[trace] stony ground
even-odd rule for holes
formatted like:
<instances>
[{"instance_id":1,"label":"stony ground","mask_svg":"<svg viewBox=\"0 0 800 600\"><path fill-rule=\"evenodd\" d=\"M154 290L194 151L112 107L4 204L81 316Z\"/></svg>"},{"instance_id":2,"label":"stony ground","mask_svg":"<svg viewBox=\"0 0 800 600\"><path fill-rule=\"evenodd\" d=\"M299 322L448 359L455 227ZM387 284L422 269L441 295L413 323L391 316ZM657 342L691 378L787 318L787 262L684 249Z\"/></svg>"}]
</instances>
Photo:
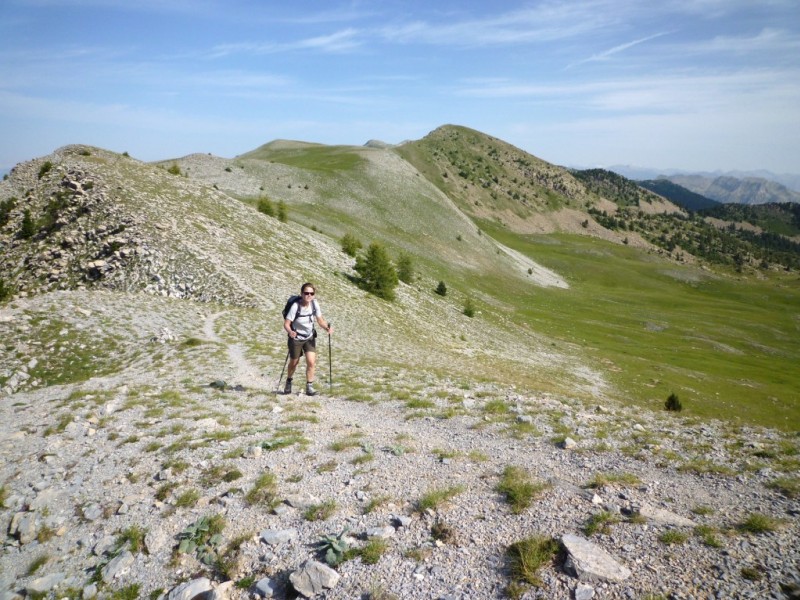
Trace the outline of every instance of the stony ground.
<instances>
[{"instance_id":1,"label":"stony ground","mask_svg":"<svg viewBox=\"0 0 800 600\"><path fill-rule=\"evenodd\" d=\"M328 340L321 338L318 397L274 393L284 358L281 329L264 314L181 300L108 292L61 292L15 301L0 310L1 373L20 382L0 398L1 519L0 598L51 597L155 598L185 582L206 579L219 597L246 598L269 593L278 598L296 597L288 577L309 559L323 560L315 547L325 535L346 532L351 548L372 550L337 565L338 581L319 598L504 598L514 591L507 553L509 545L537 534L559 540L572 533L587 539L631 574L619 581L579 580L560 554L539 569L540 586L517 592L523 598L790 598L800 562L800 505L795 497L799 439L785 434L691 421L673 413L632 411L601 397L589 402L444 374L432 368L397 368L380 355L368 360L339 352L335 334L328 364ZM222 531L215 565L204 565L199 551L179 553L180 536L206 516ZM543 490L517 514L497 486L506 468L516 467Z\"/></svg>"}]
</instances>

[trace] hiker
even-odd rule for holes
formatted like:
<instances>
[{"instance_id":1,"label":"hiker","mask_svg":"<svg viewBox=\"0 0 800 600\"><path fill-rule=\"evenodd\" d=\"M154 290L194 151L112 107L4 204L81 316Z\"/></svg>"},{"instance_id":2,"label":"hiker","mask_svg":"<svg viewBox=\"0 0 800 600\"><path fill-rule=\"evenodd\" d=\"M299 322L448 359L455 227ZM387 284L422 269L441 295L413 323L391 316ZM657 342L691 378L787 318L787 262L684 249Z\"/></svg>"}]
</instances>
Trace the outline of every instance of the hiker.
<instances>
[{"instance_id":1,"label":"hiker","mask_svg":"<svg viewBox=\"0 0 800 600\"><path fill-rule=\"evenodd\" d=\"M288 335L289 359L286 384L284 390L284 394L291 394L293 375L299 363L300 358L304 353L306 357L306 394L312 396L317 394L313 386L315 374L316 358L316 331L314 327L314 320L330 335L333 327L322 316L319 304L315 298L315 287L310 283L303 283L300 298L293 302L285 315L284 328Z\"/></svg>"}]
</instances>

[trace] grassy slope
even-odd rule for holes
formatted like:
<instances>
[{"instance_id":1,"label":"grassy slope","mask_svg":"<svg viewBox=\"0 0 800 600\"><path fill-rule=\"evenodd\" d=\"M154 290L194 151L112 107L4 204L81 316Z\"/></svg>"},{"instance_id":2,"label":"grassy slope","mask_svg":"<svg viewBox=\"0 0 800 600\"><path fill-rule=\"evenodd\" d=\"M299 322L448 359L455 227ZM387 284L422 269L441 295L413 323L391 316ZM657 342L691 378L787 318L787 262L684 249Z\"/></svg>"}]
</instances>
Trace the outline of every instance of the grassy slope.
<instances>
[{"instance_id":1,"label":"grassy slope","mask_svg":"<svg viewBox=\"0 0 800 600\"><path fill-rule=\"evenodd\" d=\"M611 381L617 386L622 400L659 410L670 393L675 392L683 402L685 412L702 417L716 417L743 424L759 424L791 430L800 427L800 389L796 368L800 354L800 287L795 276L764 280L742 279L708 273L697 268L674 265L630 248L580 236L519 236L497 229L489 231L503 242L565 275L571 286L569 290L542 289L533 294L520 290L515 296L520 316L537 332L580 345L597 364L604 365Z\"/></svg>"},{"instance_id":2,"label":"grassy slope","mask_svg":"<svg viewBox=\"0 0 800 600\"><path fill-rule=\"evenodd\" d=\"M428 275L456 283L460 294L477 298L481 320L518 330L520 336L546 336L552 348L587 357L588 362L601 370L617 388L618 400L660 410L671 391L679 394L687 414L792 429L800 427L797 379L794 366L800 357L800 345L796 340L800 294L796 281L784 278L760 281L712 275L708 272L662 260L630 248L580 236L519 236L499 227L494 219L478 219L479 209L472 214L478 226L494 238L561 274L570 282L571 290L537 288L501 269L464 270L421 247L415 255L425 264ZM452 194L453 172L445 179L441 175L456 154L462 166L487 164L477 158L482 148L499 159L492 167L500 182L512 183L521 162L538 160L515 155L513 147L463 128L445 128L428 139L401 148L399 152L436 185L449 192L460 207L493 202L490 214L515 210L519 217L533 208L500 196L492 200L491 189L474 186L460 177L460 194ZM356 151L333 147L314 147L310 150L285 149L258 157L332 175L365 166L341 154ZM427 221L425 198L409 210L416 218L391 224L352 218L352 226L370 229L378 240L397 240L396 226L406 228L414 239L413 224ZM503 369L499 361L497 375L515 378L522 385L555 391L561 384L548 386L545 377ZM560 207L548 200L552 192L535 184L541 210ZM354 196L361 201L385 202L386 190L373 185L374 196ZM319 211L293 205L292 210L319 221ZM329 216L345 221L354 209L341 206ZM573 191L582 203L592 199ZM518 352L529 352L523 343ZM573 185L567 177L561 185Z\"/></svg>"}]
</instances>

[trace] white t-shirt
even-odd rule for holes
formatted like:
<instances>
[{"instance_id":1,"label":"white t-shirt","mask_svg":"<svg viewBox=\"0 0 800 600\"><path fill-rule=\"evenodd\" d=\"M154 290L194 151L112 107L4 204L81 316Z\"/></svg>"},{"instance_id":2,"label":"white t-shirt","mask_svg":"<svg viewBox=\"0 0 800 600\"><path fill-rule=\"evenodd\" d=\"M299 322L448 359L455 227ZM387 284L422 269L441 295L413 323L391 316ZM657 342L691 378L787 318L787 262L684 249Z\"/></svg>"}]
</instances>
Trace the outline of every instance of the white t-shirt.
<instances>
[{"instance_id":1,"label":"white t-shirt","mask_svg":"<svg viewBox=\"0 0 800 600\"><path fill-rule=\"evenodd\" d=\"M319 318L321 315L321 310L319 305L316 300L314 300L306 307L302 307L302 301L298 301L291 306L287 314L286 318L292 321L292 326L297 333L297 340L303 341L312 338L314 318ZM299 317L297 316L299 310Z\"/></svg>"}]
</instances>

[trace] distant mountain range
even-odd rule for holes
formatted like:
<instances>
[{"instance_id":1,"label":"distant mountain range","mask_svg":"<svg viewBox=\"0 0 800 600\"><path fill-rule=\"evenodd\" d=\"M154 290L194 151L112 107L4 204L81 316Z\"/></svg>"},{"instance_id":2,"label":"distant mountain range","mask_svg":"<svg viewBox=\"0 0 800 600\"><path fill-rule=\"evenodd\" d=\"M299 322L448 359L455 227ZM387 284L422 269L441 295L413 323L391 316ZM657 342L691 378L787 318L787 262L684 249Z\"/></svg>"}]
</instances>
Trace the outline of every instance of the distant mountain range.
<instances>
[{"instance_id":1,"label":"distant mountain range","mask_svg":"<svg viewBox=\"0 0 800 600\"><path fill-rule=\"evenodd\" d=\"M614 165L606 168L633 180L651 180L665 177L672 180L672 176L698 176L712 180L721 177L730 177L742 180L756 178L778 183L793 191L800 192L800 174L792 174L788 173L778 174L765 170L742 171L738 170L722 171L693 171L681 169L642 167L627 165Z\"/></svg>"}]
</instances>

